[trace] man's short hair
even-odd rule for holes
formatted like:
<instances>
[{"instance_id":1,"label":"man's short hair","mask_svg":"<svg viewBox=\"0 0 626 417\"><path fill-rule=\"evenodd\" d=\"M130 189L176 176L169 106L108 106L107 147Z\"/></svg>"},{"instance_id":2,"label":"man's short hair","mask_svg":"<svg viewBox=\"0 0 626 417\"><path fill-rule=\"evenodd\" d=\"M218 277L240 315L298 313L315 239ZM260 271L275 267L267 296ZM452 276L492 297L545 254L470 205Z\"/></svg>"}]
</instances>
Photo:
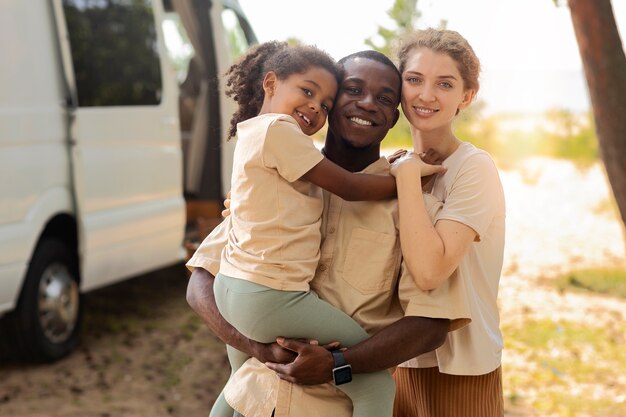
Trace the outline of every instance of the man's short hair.
<instances>
[{"instance_id":1,"label":"man's short hair","mask_svg":"<svg viewBox=\"0 0 626 417\"><path fill-rule=\"evenodd\" d=\"M378 51L372 50L365 50L353 53L342 58L337 62L341 65L349 60L357 58L361 58L373 60L381 63L388 66L394 70L398 76L399 79L401 79L401 75L397 67L387 56L382 53Z\"/></svg>"}]
</instances>

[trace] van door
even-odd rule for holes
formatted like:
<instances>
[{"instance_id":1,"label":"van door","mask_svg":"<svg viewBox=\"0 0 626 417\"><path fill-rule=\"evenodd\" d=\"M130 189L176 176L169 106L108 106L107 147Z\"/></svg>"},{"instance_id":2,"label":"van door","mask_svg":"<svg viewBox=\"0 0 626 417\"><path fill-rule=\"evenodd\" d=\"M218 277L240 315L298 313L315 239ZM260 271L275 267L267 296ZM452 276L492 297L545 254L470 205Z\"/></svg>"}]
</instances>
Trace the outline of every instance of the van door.
<instances>
[{"instance_id":1,"label":"van door","mask_svg":"<svg viewBox=\"0 0 626 417\"><path fill-rule=\"evenodd\" d=\"M221 74L225 73L228 68L253 45L258 43L257 38L239 3L234 0L224 0L222 9L215 7L212 11L214 19L221 21L223 30L216 34L218 68ZM224 128L224 140L221 149L221 156L222 160L221 171L223 190L229 190L235 144L234 140L228 141L226 140L231 118L237 107L235 101L221 93L221 116ZM223 76L220 81L221 92L226 90L226 80Z\"/></svg>"},{"instance_id":2,"label":"van door","mask_svg":"<svg viewBox=\"0 0 626 417\"><path fill-rule=\"evenodd\" d=\"M189 213L193 219L193 213L200 212L206 215L219 215L222 199L230 187L234 141L227 141L231 117L236 109L235 102L224 94L226 81L224 75L229 67L253 44L257 43L257 39L237 0L203 1L172 0L166 3L169 12L166 16L172 56L179 66L181 81L181 123L185 161L185 191L190 209ZM185 42L185 48L180 47Z\"/></svg>"},{"instance_id":3,"label":"van door","mask_svg":"<svg viewBox=\"0 0 626 417\"><path fill-rule=\"evenodd\" d=\"M139 0L130 2L123 0L94 1L74 0L55 0L57 25L70 93L74 98L70 135L73 184L78 215L82 286L86 290L175 262L183 257L182 245L185 219L182 191L182 161L177 104L177 87L174 73L165 57L160 21L163 10L159 1Z\"/></svg>"}]
</instances>

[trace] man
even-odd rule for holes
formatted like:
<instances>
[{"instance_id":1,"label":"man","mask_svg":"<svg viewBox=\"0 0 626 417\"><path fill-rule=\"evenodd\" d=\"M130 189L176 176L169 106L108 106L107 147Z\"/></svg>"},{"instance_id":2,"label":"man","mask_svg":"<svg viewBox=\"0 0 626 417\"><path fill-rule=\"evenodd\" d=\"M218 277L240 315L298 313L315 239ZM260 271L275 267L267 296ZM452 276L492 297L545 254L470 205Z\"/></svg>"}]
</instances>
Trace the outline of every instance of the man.
<instances>
[{"instance_id":1,"label":"man","mask_svg":"<svg viewBox=\"0 0 626 417\"><path fill-rule=\"evenodd\" d=\"M398 233L397 201L393 200L378 202L347 202L325 191L320 260L311 288L321 297L354 318L372 336L360 344L350 347L341 354L332 354L324 347L286 339L279 339L283 350L276 344L267 345L248 340L222 319L215 305L212 292L213 277L219 269L219 257L227 229L223 224L201 246L187 265L194 268L188 287L188 302L223 342L258 359L250 361L231 379L226 389L227 397L237 410L248 417L256 415L268 417L276 407L276 417L285 416L351 415L350 401L334 385L322 383L347 377L346 372L359 373L379 371L395 366L420 354L434 350L442 344L448 331L461 327L470 321L462 284L453 278L437 290L427 293L418 291L402 265ZM340 60L346 71L329 118L329 127L323 151L329 159L350 171L386 175L390 164L380 156L380 143L399 117L401 78L399 72L389 59L376 51L362 51ZM281 376L281 382L262 363L266 363ZM341 359L350 365L351 369L339 366ZM430 206L435 211L438 203L430 201ZM284 381L297 382L305 385L294 385Z\"/></svg>"}]
</instances>

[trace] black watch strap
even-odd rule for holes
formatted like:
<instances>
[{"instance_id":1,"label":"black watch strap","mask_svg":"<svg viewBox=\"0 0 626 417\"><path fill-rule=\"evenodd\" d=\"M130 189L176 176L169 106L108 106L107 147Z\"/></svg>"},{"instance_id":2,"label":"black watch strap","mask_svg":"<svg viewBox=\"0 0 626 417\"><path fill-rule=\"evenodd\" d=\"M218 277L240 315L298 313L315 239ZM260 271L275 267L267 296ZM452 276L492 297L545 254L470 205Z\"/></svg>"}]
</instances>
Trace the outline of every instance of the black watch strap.
<instances>
[{"instance_id":1,"label":"black watch strap","mask_svg":"<svg viewBox=\"0 0 626 417\"><path fill-rule=\"evenodd\" d=\"M334 367L332 371L333 373L333 378L335 385L341 385L352 381L352 371L351 367L347 362L343 353L341 350L330 351L333 357Z\"/></svg>"},{"instance_id":2,"label":"black watch strap","mask_svg":"<svg viewBox=\"0 0 626 417\"><path fill-rule=\"evenodd\" d=\"M333 357L334 364L334 368L336 368L347 365L344 354L341 350L332 350L331 353Z\"/></svg>"}]
</instances>

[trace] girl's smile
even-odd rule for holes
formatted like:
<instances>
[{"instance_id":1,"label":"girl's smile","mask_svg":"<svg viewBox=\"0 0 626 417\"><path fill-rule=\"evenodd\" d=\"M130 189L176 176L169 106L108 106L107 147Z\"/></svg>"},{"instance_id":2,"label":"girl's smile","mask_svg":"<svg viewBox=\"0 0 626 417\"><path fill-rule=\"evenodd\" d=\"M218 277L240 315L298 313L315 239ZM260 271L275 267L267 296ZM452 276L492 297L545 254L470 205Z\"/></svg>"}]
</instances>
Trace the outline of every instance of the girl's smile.
<instances>
[{"instance_id":1,"label":"girl's smile","mask_svg":"<svg viewBox=\"0 0 626 417\"><path fill-rule=\"evenodd\" d=\"M313 66L303 73L295 73L282 80L273 72L268 72L263 83L265 94L264 102L260 113L278 113L292 116L297 122L305 134L311 135L320 130L325 123L328 113L332 107L337 90L337 82L334 76L325 69Z\"/></svg>"}]
</instances>

